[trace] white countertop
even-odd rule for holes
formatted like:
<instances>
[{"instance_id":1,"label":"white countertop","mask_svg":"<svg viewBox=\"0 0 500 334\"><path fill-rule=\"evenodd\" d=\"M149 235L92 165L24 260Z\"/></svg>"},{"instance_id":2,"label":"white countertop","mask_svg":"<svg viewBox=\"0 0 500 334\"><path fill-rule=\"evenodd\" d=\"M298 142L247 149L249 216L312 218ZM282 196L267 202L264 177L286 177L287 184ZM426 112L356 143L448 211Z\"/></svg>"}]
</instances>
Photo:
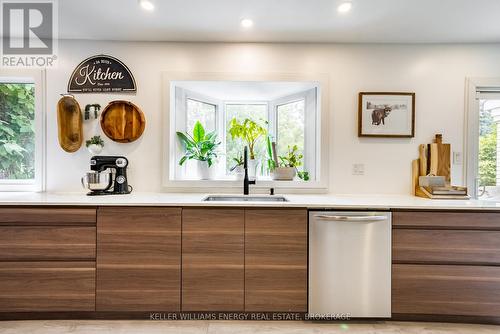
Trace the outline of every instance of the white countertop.
<instances>
[{"instance_id":1,"label":"white countertop","mask_svg":"<svg viewBox=\"0 0 500 334\"><path fill-rule=\"evenodd\" d=\"M0 197L0 205L22 206L27 205L60 205L83 206L111 206L116 205L139 206L198 206L213 207L217 206L248 207L293 207L316 208L347 209L440 209L463 210L500 210L500 202L476 200L432 200L406 195L300 195L284 195L289 202L246 202L242 201L226 202L202 202L208 194L190 193L134 193L127 195L88 196L82 193L35 193L1 192Z\"/></svg>"}]
</instances>

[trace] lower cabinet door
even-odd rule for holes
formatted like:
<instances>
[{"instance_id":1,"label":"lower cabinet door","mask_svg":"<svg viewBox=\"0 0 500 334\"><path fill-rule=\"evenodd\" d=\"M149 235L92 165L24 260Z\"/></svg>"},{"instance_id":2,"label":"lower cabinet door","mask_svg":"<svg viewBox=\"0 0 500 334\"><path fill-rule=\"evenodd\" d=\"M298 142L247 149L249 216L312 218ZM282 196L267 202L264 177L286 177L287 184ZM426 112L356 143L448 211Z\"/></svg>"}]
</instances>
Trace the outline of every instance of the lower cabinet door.
<instances>
[{"instance_id":1,"label":"lower cabinet door","mask_svg":"<svg viewBox=\"0 0 500 334\"><path fill-rule=\"evenodd\" d=\"M206 208L184 208L182 215L183 230L182 235L182 311L244 311L244 210L227 208L218 209Z\"/></svg>"},{"instance_id":2,"label":"lower cabinet door","mask_svg":"<svg viewBox=\"0 0 500 334\"><path fill-rule=\"evenodd\" d=\"M95 262L48 262L0 262L0 312L50 312L73 311L95 311Z\"/></svg>"},{"instance_id":3,"label":"lower cabinet door","mask_svg":"<svg viewBox=\"0 0 500 334\"><path fill-rule=\"evenodd\" d=\"M475 316L498 316L500 312L500 267L488 266L433 265L393 264L392 293L392 314L452 315Z\"/></svg>"},{"instance_id":4,"label":"lower cabinet door","mask_svg":"<svg viewBox=\"0 0 500 334\"><path fill-rule=\"evenodd\" d=\"M96 307L97 311L180 311L181 217L181 208L122 207L98 208L97 221L97 274Z\"/></svg>"},{"instance_id":5,"label":"lower cabinet door","mask_svg":"<svg viewBox=\"0 0 500 334\"><path fill-rule=\"evenodd\" d=\"M307 209L248 209L245 212L245 312L307 312Z\"/></svg>"}]
</instances>

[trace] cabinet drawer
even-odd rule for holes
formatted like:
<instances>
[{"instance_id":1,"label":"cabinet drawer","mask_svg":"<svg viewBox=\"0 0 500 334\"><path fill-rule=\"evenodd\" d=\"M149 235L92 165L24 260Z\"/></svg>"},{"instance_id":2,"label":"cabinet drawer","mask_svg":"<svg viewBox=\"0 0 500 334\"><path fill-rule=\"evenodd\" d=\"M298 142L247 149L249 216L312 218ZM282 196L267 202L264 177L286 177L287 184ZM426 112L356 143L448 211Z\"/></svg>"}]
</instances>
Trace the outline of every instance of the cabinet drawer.
<instances>
[{"instance_id":1,"label":"cabinet drawer","mask_svg":"<svg viewBox=\"0 0 500 334\"><path fill-rule=\"evenodd\" d=\"M421 228L452 229L473 229L496 230L500 230L500 213L476 212L436 212L414 211L395 211L392 215L393 218L392 223L393 227L408 228L412 227L416 228L423 227Z\"/></svg>"},{"instance_id":2,"label":"cabinet drawer","mask_svg":"<svg viewBox=\"0 0 500 334\"><path fill-rule=\"evenodd\" d=\"M396 314L458 315L471 316L498 316L500 312L500 267L429 265L416 265L394 264L393 268L392 291L392 312Z\"/></svg>"},{"instance_id":3,"label":"cabinet drawer","mask_svg":"<svg viewBox=\"0 0 500 334\"><path fill-rule=\"evenodd\" d=\"M69 260L95 260L96 252L96 227L57 226L56 227L42 226L0 226L0 261L11 260L60 260L64 259Z\"/></svg>"},{"instance_id":4,"label":"cabinet drawer","mask_svg":"<svg viewBox=\"0 0 500 334\"><path fill-rule=\"evenodd\" d=\"M31 311L35 312L50 311L95 311L95 262L0 262L0 312L12 312Z\"/></svg>"},{"instance_id":5,"label":"cabinet drawer","mask_svg":"<svg viewBox=\"0 0 500 334\"><path fill-rule=\"evenodd\" d=\"M96 208L55 208L47 207L45 208L0 208L0 225L8 225L10 224L21 225L96 225Z\"/></svg>"},{"instance_id":6,"label":"cabinet drawer","mask_svg":"<svg viewBox=\"0 0 500 334\"><path fill-rule=\"evenodd\" d=\"M496 265L500 264L500 231L482 231L476 230L472 231L456 230L429 230L407 229L393 229L393 261L400 263L429 263L452 264L479 264Z\"/></svg>"}]
</instances>

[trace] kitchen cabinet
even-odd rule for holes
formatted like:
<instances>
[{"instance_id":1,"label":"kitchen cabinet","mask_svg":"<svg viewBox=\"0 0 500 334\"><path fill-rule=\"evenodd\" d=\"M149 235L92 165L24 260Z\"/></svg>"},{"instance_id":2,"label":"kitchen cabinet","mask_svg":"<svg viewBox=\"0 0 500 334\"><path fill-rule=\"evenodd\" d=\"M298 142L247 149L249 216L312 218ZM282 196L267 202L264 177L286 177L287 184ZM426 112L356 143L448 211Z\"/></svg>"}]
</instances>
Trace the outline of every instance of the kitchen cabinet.
<instances>
[{"instance_id":1,"label":"kitchen cabinet","mask_svg":"<svg viewBox=\"0 0 500 334\"><path fill-rule=\"evenodd\" d=\"M245 209L245 312L307 312L307 210L303 209Z\"/></svg>"},{"instance_id":2,"label":"kitchen cabinet","mask_svg":"<svg viewBox=\"0 0 500 334\"><path fill-rule=\"evenodd\" d=\"M61 261L39 262L30 261L28 262L0 262L0 312L23 312L30 311L35 312L58 311L95 311L95 262L88 262L84 261L72 262Z\"/></svg>"},{"instance_id":3,"label":"kitchen cabinet","mask_svg":"<svg viewBox=\"0 0 500 334\"><path fill-rule=\"evenodd\" d=\"M97 273L96 306L97 311L180 311L181 237L181 208L135 207L100 207L97 214Z\"/></svg>"},{"instance_id":4,"label":"kitchen cabinet","mask_svg":"<svg viewBox=\"0 0 500 334\"><path fill-rule=\"evenodd\" d=\"M431 316L452 316L497 317L500 312L500 213L482 212L422 211L394 211L393 219L392 313L399 318L409 315Z\"/></svg>"},{"instance_id":5,"label":"kitchen cabinet","mask_svg":"<svg viewBox=\"0 0 500 334\"><path fill-rule=\"evenodd\" d=\"M182 214L182 311L244 311L244 230L245 218L244 209L222 208L184 208Z\"/></svg>"},{"instance_id":6,"label":"kitchen cabinet","mask_svg":"<svg viewBox=\"0 0 500 334\"><path fill-rule=\"evenodd\" d=\"M0 312L38 312L79 311L95 311L95 267L96 245L96 208L65 208L7 207L0 209Z\"/></svg>"}]
</instances>

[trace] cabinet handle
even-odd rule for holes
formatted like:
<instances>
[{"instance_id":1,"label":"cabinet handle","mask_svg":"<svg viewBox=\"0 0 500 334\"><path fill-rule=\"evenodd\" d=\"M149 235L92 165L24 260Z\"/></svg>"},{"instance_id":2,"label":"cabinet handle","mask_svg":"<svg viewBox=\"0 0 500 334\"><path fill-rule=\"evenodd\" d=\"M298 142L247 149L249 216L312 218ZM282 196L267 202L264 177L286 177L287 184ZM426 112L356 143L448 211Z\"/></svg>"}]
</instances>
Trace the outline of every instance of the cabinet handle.
<instances>
[{"instance_id":1,"label":"cabinet handle","mask_svg":"<svg viewBox=\"0 0 500 334\"><path fill-rule=\"evenodd\" d=\"M379 221L388 220L387 216L354 216L332 215L315 215L314 217L321 220L334 221L349 221L358 222L375 221Z\"/></svg>"}]
</instances>

